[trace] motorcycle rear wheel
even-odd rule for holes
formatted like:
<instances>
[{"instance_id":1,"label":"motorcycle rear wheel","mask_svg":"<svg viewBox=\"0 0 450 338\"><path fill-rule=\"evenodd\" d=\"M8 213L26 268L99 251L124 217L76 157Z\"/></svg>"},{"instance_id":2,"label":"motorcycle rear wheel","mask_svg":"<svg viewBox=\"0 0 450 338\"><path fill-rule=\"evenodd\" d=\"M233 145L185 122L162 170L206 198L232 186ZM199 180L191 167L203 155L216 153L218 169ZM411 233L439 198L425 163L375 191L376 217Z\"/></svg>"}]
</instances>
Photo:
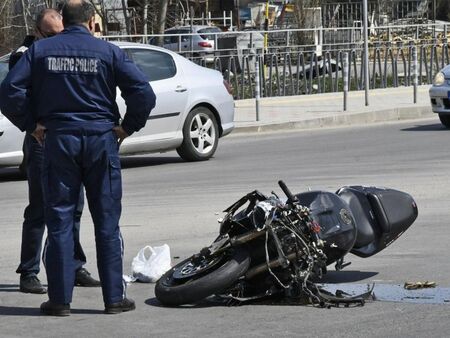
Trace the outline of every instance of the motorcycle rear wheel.
<instances>
[{"instance_id":1,"label":"motorcycle rear wheel","mask_svg":"<svg viewBox=\"0 0 450 338\"><path fill-rule=\"evenodd\" d=\"M193 256L181 262L173 267L158 280L155 287L155 293L156 297L163 305L172 306L176 306L186 304L194 304L211 295L222 292L231 285L248 270L250 263L250 258L248 252L242 248L237 248L234 253L228 256L224 256L219 262L212 262L217 258L211 258L211 267L205 270L204 267L208 262L197 263ZM180 280L174 277L189 266L189 271L186 278ZM196 266L198 272L196 274Z\"/></svg>"}]
</instances>

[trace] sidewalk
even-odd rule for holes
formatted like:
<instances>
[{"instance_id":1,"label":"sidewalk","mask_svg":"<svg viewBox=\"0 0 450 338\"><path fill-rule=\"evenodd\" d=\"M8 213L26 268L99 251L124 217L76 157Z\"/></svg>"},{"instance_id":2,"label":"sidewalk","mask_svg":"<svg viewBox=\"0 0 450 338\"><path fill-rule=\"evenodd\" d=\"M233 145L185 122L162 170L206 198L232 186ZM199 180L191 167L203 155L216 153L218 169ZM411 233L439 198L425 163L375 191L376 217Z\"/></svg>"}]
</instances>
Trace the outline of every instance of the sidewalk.
<instances>
[{"instance_id":1,"label":"sidewalk","mask_svg":"<svg viewBox=\"0 0 450 338\"><path fill-rule=\"evenodd\" d=\"M310 95L263 98L260 101L259 121L256 121L256 114L255 99L235 100L235 129L232 133L249 132L256 132L327 127L388 121L429 117L435 116L432 112L428 94L429 85L418 86L417 95L417 103L414 105L413 87L404 87L369 90L369 106L365 106L365 91L353 91L348 93L347 110L343 111L343 93L331 93Z\"/></svg>"}]
</instances>

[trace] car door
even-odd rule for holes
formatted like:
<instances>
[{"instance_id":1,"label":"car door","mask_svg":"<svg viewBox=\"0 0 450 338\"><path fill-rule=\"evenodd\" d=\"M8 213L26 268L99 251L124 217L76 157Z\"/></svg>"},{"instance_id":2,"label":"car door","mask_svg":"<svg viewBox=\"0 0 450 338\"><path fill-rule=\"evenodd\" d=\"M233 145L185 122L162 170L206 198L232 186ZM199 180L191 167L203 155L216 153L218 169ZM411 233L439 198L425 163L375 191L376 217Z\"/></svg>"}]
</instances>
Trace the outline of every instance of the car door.
<instances>
[{"instance_id":1,"label":"car door","mask_svg":"<svg viewBox=\"0 0 450 338\"><path fill-rule=\"evenodd\" d=\"M24 134L16 127L5 117L1 114L0 110L0 166L7 166L20 164L22 160L22 147ZM0 84L6 76L8 72L8 66L7 59L3 58L0 62Z\"/></svg>"},{"instance_id":2,"label":"car door","mask_svg":"<svg viewBox=\"0 0 450 338\"><path fill-rule=\"evenodd\" d=\"M174 59L170 54L162 51L142 48L130 48L126 51L139 68L146 74L155 93L156 97L156 105L150 114L149 119L146 125L142 130L131 137L135 137L147 143L146 150L154 150L162 146L159 144L165 140L182 138L182 119L185 115L185 111L187 107L188 93L186 81L182 73L181 69L178 68Z\"/></svg>"}]
</instances>

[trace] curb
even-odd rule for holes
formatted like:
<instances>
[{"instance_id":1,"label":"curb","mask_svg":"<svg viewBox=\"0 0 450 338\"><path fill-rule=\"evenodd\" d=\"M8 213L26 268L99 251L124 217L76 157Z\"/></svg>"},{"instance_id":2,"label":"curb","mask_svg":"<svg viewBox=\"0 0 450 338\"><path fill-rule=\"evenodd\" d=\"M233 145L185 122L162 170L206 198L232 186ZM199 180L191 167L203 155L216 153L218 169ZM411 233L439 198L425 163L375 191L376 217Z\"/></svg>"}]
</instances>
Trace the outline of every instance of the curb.
<instances>
[{"instance_id":1,"label":"curb","mask_svg":"<svg viewBox=\"0 0 450 338\"><path fill-rule=\"evenodd\" d=\"M410 107L389 109L367 112L345 114L302 120L295 120L283 122L274 122L268 123L260 122L256 122L252 125L239 125L239 122L235 122L235 128L231 134L264 132L290 130L312 129L356 125L392 121L407 120L431 117L435 115L429 106L421 106L419 107Z\"/></svg>"}]
</instances>

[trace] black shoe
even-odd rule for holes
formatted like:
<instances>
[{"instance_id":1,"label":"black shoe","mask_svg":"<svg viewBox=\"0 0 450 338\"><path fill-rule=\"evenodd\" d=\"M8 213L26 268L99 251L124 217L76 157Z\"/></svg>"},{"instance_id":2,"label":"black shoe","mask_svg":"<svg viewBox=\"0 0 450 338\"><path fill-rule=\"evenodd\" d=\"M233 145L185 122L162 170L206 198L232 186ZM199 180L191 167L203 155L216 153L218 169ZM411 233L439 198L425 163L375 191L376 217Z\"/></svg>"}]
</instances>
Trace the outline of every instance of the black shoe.
<instances>
[{"instance_id":1,"label":"black shoe","mask_svg":"<svg viewBox=\"0 0 450 338\"><path fill-rule=\"evenodd\" d=\"M75 284L75 286L90 287L96 287L101 286L101 285L100 281L98 281L91 277L90 273L84 268L81 268L76 271Z\"/></svg>"},{"instance_id":2,"label":"black shoe","mask_svg":"<svg viewBox=\"0 0 450 338\"><path fill-rule=\"evenodd\" d=\"M43 287L39 279L34 275L30 275L32 276L21 276L20 279L20 291L24 293L44 294L47 293L47 288Z\"/></svg>"},{"instance_id":3,"label":"black shoe","mask_svg":"<svg viewBox=\"0 0 450 338\"><path fill-rule=\"evenodd\" d=\"M57 316L69 316L70 314L70 305L68 304L59 304L53 303L49 301L45 301L47 302L42 303L40 307L41 313L48 315Z\"/></svg>"},{"instance_id":4,"label":"black shoe","mask_svg":"<svg viewBox=\"0 0 450 338\"><path fill-rule=\"evenodd\" d=\"M132 299L124 298L121 302L110 304L105 304L105 308L104 312L107 314L117 314L123 312L125 312L135 310L135 303Z\"/></svg>"}]
</instances>

